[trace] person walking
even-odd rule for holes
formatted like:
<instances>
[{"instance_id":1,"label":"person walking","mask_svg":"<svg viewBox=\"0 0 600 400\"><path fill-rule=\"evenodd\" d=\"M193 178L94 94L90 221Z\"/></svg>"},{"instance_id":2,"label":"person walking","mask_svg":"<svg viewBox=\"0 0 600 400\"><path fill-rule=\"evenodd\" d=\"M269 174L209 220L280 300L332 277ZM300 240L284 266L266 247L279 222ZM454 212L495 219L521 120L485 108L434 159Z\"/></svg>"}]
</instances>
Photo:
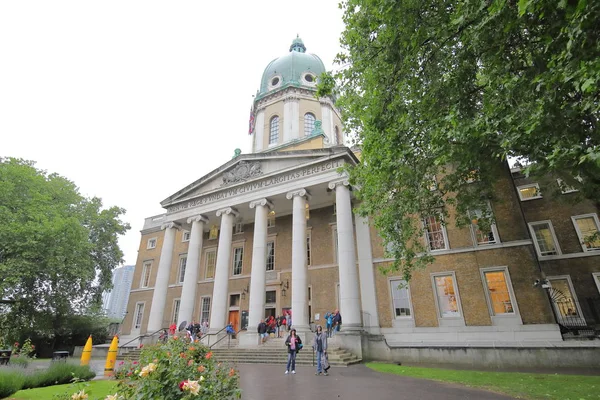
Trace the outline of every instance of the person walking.
<instances>
[{"instance_id":1,"label":"person walking","mask_svg":"<svg viewBox=\"0 0 600 400\"><path fill-rule=\"evenodd\" d=\"M326 376L329 375L325 369L326 365L327 349L327 334L324 333L321 325L317 325L315 334L313 342L313 349L316 353L317 365L317 370L315 375L320 375L322 374Z\"/></svg>"},{"instance_id":2,"label":"person walking","mask_svg":"<svg viewBox=\"0 0 600 400\"><path fill-rule=\"evenodd\" d=\"M301 349L303 345L300 337L298 337L295 329L291 329L290 334L287 338L285 342L288 349L288 359L285 374L288 374L290 371L291 366L291 373L295 375L295 365L297 352Z\"/></svg>"},{"instance_id":3,"label":"person walking","mask_svg":"<svg viewBox=\"0 0 600 400\"><path fill-rule=\"evenodd\" d=\"M264 343L266 341L267 333L267 326L263 319L262 318L259 324L258 323L257 331L260 336L261 342L262 343Z\"/></svg>"}]
</instances>

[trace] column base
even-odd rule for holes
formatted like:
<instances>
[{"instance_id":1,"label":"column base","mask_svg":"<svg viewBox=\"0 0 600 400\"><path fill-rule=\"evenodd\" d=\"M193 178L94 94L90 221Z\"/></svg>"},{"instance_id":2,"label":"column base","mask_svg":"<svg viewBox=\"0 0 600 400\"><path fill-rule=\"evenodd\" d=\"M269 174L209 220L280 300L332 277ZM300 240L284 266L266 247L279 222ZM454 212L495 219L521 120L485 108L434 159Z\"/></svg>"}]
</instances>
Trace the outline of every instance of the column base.
<instances>
[{"instance_id":1,"label":"column base","mask_svg":"<svg viewBox=\"0 0 600 400\"><path fill-rule=\"evenodd\" d=\"M240 332L238 341L240 349L241 348L251 348L260 346L261 342L261 340L260 335L256 332L244 332L243 334L241 333Z\"/></svg>"}]
</instances>

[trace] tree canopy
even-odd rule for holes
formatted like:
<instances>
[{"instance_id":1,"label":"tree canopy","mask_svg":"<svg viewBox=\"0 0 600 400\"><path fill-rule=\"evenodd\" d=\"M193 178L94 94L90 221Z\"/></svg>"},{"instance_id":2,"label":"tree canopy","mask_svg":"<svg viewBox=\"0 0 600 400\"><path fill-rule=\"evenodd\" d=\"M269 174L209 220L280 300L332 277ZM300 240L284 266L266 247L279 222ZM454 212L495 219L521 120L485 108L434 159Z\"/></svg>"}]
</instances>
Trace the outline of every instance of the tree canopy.
<instances>
[{"instance_id":1,"label":"tree canopy","mask_svg":"<svg viewBox=\"0 0 600 400\"><path fill-rule=\"evenodd\" d=\"M418 220L432 214L447 214L447 209L440 206L450 203L456 207L459 225L469 223L468 210L484 210L481 221L492 222L485 203L494 198L493 185L498 175L498 166L512 156L525 162L527 174L553 174L580 190L581 194L598 202L600 198L600 137L598 129L600 86L600 2L581 0L489 0L485 1L421 0L345 0L341 2L346 26L341 38L343 52L336 57L341 70L322 79L319 90L321 95L337 91L338 105L344 117L346 130L354 133L362 151L360 165L350 172L353 183L359 185L360 213L371 216L396 260L394 268L400 268L408 279L414 269L431 261L431 257L424 256L423 231Z\"/></svg>"},{"instance_id":2,"label":"tree canopy","mask_svg":"<svg viewBox=\"0 0 600 400\"><path fill-rule=\"evenodd\" d=\"M118 207L103 208L101 199L83 197L74 183L56 174L37 169L34 162L11 158L0 158L0 298L17 300L12 306L1 306L8 311L3 317L3 329L10 325L12 332L27 331L45 331L48 336L61 329L61 325L67 317L88 312L100 305L102 292L111 287L112 270L122 262L123 254L118 245L118 236L124 234L130 227L120 219L125 210Z\"/></svg>"}]
</instances>

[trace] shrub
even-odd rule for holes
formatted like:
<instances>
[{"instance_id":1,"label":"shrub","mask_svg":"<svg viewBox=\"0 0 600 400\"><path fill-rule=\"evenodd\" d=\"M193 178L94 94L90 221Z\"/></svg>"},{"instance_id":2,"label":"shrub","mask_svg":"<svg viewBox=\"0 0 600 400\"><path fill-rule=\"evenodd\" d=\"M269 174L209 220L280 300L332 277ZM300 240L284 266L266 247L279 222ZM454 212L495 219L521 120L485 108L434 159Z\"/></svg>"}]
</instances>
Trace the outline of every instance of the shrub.
<instances>
[{"instance_id":1,"label":"shrub","mask_svg":"<svg viewBox=\"0 0 600 400\"><path fill-rule=\"evenodd\" d=\"M79 366L71 364L59 362L57 363L53 363L48 369L32 375L27 376L22 388L25 389L71 383L73 379L84 380L91 380L96 374L87 366Z\"/></svg>"},{"instance_id":2,"label":"shrub","mask_svg":"<svg viewBox=\"0 0 600 400\"><path fill-rule=\"evenodd\" d=\"M12 356L10 360L10 365L16 367L27 368L29 364L29 360L28 357L21 356L17 354L17 355Z\"/></svg>"},{"instance_id":3,"label":"shrub","mask_svg":"<svg viewBox=\"0 0 600 400\"><path fill-rule=\"evenodd\" d=\"M2 368L0 371L0 398L8 397L16 392L21 389L25 380L24 372L7 368Z\"/></svg>"},{"instance_id":4,"label":"shrub","mask_svg":"<svg viewBox=\"0 0 600 400\"><path fill-rule=\"evenodd\" d=\"M132 372L126 367L126 378L120 382L118 395L126 399L160 399L164 400L185 399L203 399L220 400L240 398L239 377L235 370L217 362L208 348L198 343L187 343L174 337L165 343L144 347L140 357L140 363L127 378L127 373Z\"/></svg>"}]
</instances>

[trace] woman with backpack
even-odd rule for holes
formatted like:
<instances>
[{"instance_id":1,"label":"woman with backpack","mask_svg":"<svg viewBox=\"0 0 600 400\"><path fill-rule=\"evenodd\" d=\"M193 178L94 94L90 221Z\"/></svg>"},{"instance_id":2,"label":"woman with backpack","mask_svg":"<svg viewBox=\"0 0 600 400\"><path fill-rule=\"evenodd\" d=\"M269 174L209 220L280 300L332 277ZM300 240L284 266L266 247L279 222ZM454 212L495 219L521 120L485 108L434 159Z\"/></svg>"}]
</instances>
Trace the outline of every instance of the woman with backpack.
<instances>
[{"instance_id":1,"label":"woman with backpack","mask_svg":"<svg viewBox=\"0 0 600 400\"><path fill-rule=\"evenodd\" d=\"M298 337L295 329L291 329L290 334L286 339L285 344L288 349L288 359L285 374L289 373L291 366L291 373L295 375L295 364L297 352L303 347L302 340Z\"/></svg>"}]
</instances>

